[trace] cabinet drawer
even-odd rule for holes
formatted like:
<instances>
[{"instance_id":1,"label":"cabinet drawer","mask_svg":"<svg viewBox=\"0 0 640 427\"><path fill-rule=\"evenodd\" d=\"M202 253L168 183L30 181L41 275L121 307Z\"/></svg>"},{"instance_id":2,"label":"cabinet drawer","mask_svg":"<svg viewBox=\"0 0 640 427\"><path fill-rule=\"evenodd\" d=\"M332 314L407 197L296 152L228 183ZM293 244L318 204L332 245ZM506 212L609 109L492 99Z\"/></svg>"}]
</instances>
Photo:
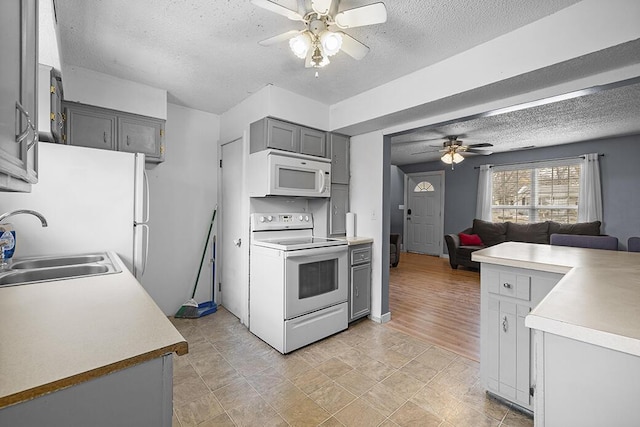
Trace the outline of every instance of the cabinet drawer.
<instances>
[{"instance_id":1,"label":"cabinet drawer","mask_svg":"<svg viewBox=\"0 0 640 427\"><path fill-rule=\"evenodd\" d=\"M498 286L498 294L524 300L529 301L530 297L531 277L527 275L523 275L512 273L500 272Z\"/></svg>"},{"instance_id":2,"label":"cabinet drawer","mask_svg":"<svg viewBox=\"0 0 640 427\"><path fill-rule=\"evenodd\" d=\"M351 265L355 265L367 262L370 262L371 258L371 247L361 248L351 250Z\"/></svg>"}]
</instances>

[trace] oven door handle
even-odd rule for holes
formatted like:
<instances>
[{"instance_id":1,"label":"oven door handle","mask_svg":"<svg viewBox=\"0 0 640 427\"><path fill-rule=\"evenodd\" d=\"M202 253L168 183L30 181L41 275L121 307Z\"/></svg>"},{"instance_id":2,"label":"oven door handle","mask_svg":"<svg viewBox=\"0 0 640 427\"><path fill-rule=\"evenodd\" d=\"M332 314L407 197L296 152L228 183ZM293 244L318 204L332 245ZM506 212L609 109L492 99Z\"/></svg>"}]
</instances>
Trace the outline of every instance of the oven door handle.
<instances>
[{"instance_id":1,"label":"oven door handle","mask_svg":"<svg viewBox=\"0 0 640 427\"><path fill-rule=\"evenodd\" d=\"M313 256L317 256L331 254L339 254L346 253L348 248L347 245L342 245L338 246L333 246L317 248L297 250L293 251L289 251L285 252L285 256L289 259Z\"/></svg>"}]
</instances>

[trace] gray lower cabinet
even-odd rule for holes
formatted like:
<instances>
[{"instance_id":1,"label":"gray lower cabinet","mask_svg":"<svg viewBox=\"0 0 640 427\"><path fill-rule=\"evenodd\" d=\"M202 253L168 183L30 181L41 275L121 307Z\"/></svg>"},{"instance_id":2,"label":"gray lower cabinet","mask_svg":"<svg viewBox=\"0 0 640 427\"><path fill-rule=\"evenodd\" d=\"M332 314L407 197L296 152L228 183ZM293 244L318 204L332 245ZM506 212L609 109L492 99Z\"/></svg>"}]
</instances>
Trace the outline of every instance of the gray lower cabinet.
<instances>
[{"instance_id":1,"label":"gray lower cabinet","mask_svg":"<svg viewBox=\"0 0 640 427\"><path fill-rule=\"evenodd\" d=\"M146 161L156 163L164 161L164 132L165 120L153 118L72 102L64 102L65 118L65 132L63 139L67 144L101 149L140 153L144 153Z\"/></svg>"},{"instance_id":2,"label":"gray lower cabinet","mask_svg":"<svg viewBox=\"0 0 640 427\"><path fill-rule=\"evenodd\" d=\"M349 286L349 322L365 316L369 314L371 310L371 301L370 297L371 287L371 252L372 244L364 244L349 246L350 271Z\"/></svg>"},{"instance_id":3,"label":"gray lower cabinet","mask_svg":"<svg viewBox=\"0 0 640 427\"><path fill-rule=\"evenodd\" d=\"M250 153L261 151L267 149L276 149L321 157L327 157L326 138L325 132L269 117L267 117L250 124Z\"/></svg>"},{"instance_id":4,"label":"gray lower cabinet","mask_svg":"<svg viewBox=\"0 0 640 427\"><path fill-rule=\"evenodd\" d=\"M530 329L525 326L525 317L551 290L564 275L560 274L494 265L482 263L481 271L481 384L490 392L528 410L533 410L533 401L532 394L535 383L532 367L533 353L532 334Z\"/></svg>"},{"instance_id":5,"label":"gray lower cabinet","mask_svg":"<svg viewBox=\"0 0 640 427\"><path fill-rule=\"evenodd\" d=\"M0 425L5 426L38 427L42 426L53 427L85 426L100 427L123 426L150 427L172 427L172 415L173 353L159 358L153 359L88 381L47 394L25 402L0 409Z\"/></svg>"},{"instance_id":6,"label":"gray lower cabinet","mask_svg":"<svg viewBox=\"0 0 640 427\"><path fill-rule=\"evenodd\" d=\"M1 77L0 82L0 191L30 191L32 184L37 182L37 104L38 51L37 46L38 35L37 30L38 4L37 0L12 0L1 3L0 26L2 34L0 38L0 73Z\"/></svg>"},{"instance_id":7,"label":"gray lower cabinet","mask_svg":"<svg viewBox=\"0 0 640 427\"><path fill-rule=\"evenodd\" d=\"M329 143L330 157L332 161L332 183L341 184L349 184L350 175L349 162L350 139L346 136L338 134L330 133L329 136Z\"/></svg>"},{"instance_id":8,"label":"gray lower cabinet","mask_svg":"<svg viewBox=\"0 0 640 427\"><path fill-rule=\"evenodd\" d=\"M346 213L348 212L349 192L349 186L342 184L331 184L331 196L329 206L330 211L329 218L329 235L346 235Z\"/></svg>"}]
</instances>

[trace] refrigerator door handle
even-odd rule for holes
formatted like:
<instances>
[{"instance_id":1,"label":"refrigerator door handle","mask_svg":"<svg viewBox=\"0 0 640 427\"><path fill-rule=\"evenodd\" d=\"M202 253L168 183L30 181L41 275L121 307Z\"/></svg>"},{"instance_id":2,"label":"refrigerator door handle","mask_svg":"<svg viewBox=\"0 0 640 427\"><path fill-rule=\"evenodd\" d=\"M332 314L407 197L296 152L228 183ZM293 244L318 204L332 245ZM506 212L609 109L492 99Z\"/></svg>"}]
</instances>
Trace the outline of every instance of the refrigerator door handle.
<instances>
[{"instance_id":1,"label":"refrigerator door handle","mask_svg":"<svg viewBox=\"0 0 640 427\"><path fill-rule=\"evenodd\" d=\"M145 186L145 217L143 221L144 223L148 223L149 219L150 201L149 181L148 176L146 170L143 170L143 179Z\"/></svg>"},{"instance_id":2,"label":"refrigerator door handle","mask_svg":"<svg viewBox=\"0 0 640 427\"><path fill-rule=\"evenodd\" d=\"M146 270L147 262L148 258L149 242L149 234L150 230L148 224L144 223L135 223L135 227L143 227L145 230L145 235L144 254L142 262L141 271L138 271L138 263L136 260L134 263L134 276L139 279L143 276Z\"/></svg>"}]
</instances>

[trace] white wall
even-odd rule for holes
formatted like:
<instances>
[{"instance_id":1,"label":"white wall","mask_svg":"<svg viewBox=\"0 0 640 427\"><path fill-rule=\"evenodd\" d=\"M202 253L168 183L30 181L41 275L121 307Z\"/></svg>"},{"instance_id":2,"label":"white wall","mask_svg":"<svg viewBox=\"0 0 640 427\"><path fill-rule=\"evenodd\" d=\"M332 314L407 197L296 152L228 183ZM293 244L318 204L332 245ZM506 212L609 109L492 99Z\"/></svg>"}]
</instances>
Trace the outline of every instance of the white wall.
<instances>
[{"instance_id":1,"label":"white wall","mask_svg":"<svg viewBox=\"0 0 640 427\"><path fill-rule=\"evenodd\" d=\"M383 171L390 168L384 162L383 150L384 146L382 132L379 131L352 137L350 142L351 146L351 159L350 170L351 174L349 203L351 212L356 213L356 235L374 238L372 258L371 318L377 322L389 320L389 315L381 310L383 298L382 294L383 268L388 270L388 257L385 265L382 249L384 240L389 238L383 232L383 190L384 186L383 179Z\"/></svg>"},{"instance_id":2,"label":"white wall","mask_svg":"<svg viewBox=\"0 0 640 427\"><path fill-rule=\"evenodd\" d=\"M217 145L220 123L220 118L216 115L171 104L168 104L165 162L154 166L148 165L147 170L150 186L150 246L148 266L141 283L166 314L173 314L191 295L213 211L217 203ZM211 243L200 277L196 299L200 302L210 300L213 280L210 259Z\"/></svg>"},{"instance_id":3,"label":"white wall","mask_svg":"<svg viewBox=\"0 0 640 427\"><path fill-rule=\"evenodd\" d=\"M63 64L63 74L64 100L72 101L156 118L167 119L167 91L142 84L122 79L105 74L80 67Z\"/></svg>"}]
</instances>

